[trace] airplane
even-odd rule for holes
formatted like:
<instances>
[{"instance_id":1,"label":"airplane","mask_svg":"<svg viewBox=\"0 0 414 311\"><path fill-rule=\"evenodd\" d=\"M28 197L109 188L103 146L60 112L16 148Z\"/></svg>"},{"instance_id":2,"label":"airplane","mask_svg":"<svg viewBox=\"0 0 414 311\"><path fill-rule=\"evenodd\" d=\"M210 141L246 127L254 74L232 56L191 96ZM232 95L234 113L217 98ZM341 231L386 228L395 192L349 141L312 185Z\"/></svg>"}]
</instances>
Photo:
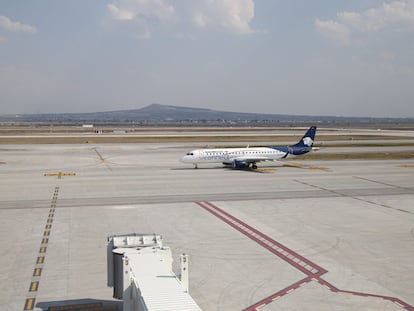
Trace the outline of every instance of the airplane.
<instances>
[{"instance_id":1,"label":"airplane","mask_svg":"<svg viewBox=\"0 0 414 311\"><path fill-rule=\"evenodd\" d=\"M316 126L311 126L299 142L293 145L287 146L259 147L208 149L199 149L188 152L183 156L181 157L180 161L184 163L191 163L197 168L200 163L221 163L228 167L235 169L257 169L256 162L267 161L272 161L280 159L284 159L293 156L305 154L312 150L316 132Z\"/></svg>"}]
</instances>

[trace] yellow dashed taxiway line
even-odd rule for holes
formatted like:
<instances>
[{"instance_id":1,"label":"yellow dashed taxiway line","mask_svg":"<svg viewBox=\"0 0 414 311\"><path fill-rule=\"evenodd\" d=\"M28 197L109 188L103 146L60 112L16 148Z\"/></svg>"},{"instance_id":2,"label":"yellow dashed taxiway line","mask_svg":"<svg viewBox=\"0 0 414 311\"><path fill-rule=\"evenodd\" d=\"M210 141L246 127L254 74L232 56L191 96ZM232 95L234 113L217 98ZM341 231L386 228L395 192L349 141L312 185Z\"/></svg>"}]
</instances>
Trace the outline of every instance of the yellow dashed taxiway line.
<instances>
[{"instance_id":1,"label":"yellow dashed taxiway line","mask_svg":"<svg viewBox=\"0 0 414 311\"><path fill-rule=\"evenodd\" d=\"M26 299L24 310L33 310L34 306L35 299L33 298L28 298L30 299Z\"/></svg>"},{"instance_id":2,"label":"yellow dashed taxiway line","mask_svg":"<svg viewBox=\"0 0 414 311\"><path fill-rule=\"evenodd\" d=\"M33 276L40 276L42 271L42 269L40 268L35 268L33 274Z\"/></svg>"},{"instance_id":3,"label":"yellow dashed taxiway line","mask_svg":"<svg viewBox=\"0 0 414 311\"><path fill-rule=\"evenodd\" d=\"M54 212L59 191L59 187L55 187L54 194L52 200L51 206L45 227L39 250L38 255L36 259L36 265L33 271L32 279L29 288L27 296L24 307L24 310L33 310L35 306L36 296L40 282L40 280L47 250L47 246L49 241L49 237L51 232ZM58 175L59 179L63 174L59 171Z\"/></svg>"},{"instance_id":4,"label":"yellow dashed taxiway line","mask_svg":"<svg viewBox=\"0 0 414 311\"><path fill-rule=\"evenodd\" d=\"M38 289L39 283L38 281L34 281L33 283L32 281L29 289L30 292L36 292Z\"/></svg>"}]
</instances>

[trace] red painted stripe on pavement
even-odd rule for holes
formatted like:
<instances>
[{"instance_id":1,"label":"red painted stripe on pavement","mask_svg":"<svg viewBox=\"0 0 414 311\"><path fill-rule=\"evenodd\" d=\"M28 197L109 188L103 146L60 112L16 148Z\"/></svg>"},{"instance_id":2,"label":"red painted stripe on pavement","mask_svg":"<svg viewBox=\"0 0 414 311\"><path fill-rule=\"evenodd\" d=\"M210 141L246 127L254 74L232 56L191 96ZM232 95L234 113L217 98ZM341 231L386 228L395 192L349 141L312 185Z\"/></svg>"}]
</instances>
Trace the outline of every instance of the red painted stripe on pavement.
<instances>
[{"instance_id":1,"label":"red painted stripe on pavement","mask_svg":"<svg viewBox=\"0 0 414 311\"><path fill-rule=\"evenodd\" d=\"M256 242L280 258L292 265L305 274L309 276L319 276L327 272L326 270L307 259L290 249L250 226L242 221L231 215L209 202L195 202L200 206L248 237ZM308 267L300 265L300 261L306 263ZM271 242L275 247L271 246L265 242L267 241ZM283 250L284 252L279 251L274 247Z\"/></svg>"},{"instance_id":2,"label":"red painted stripe on pavement","mask_svg":"<svg viewBox=\"0 0 414 311\"><path fill-rule=\"evenodd\" d=\"M327 287L332 291L335 292L357 295L357 296L370 297L379 298L393 302L403 307L407 310L412 311L414 311L414 307L395 297L386 296L374 294L360 292L344 290L339 289L334 286L328 282L321 278L318 278L318 281L323 285Z\"/></svg>"},{"instance_id":3,"label":"red painted stripe on pavement","mask_svg":"<svg viewBox=\"0 0 414 311\"><path fill-rule=\"evenodd\" d=\"M251 306L245 309L245 311L254 311L258 309L260 307L267 304L272 302L276 299L280 298L281 296L285 295L298 288L302 285L306 283L308 283L312 281L312 277L308 277L306 278L301 280L291 285L268 297L267 297Z\"/></svg>"},{"instance_id":4,"label":"red painted stripe on pavement","mask_svg":"<svg viewBox=\"0 0 414 311\"><path fill-rule=\"evenodd\" d=\"M319 283L333 292L338 292L367 297L379 298L390 301L410 311L414 311L414 307L397 298L393 297L379 295L352 291L342 290L339 289L323 279L320 276L328 271L317 265L264 234L240 220L209 202L202 201L204 202L195 202L201 207L234 228L259 244L307 275L308 277L295 283L247 308L246 311L256 311L258 308L263 306L301 286L312 281L318 281ZM272 244L278 248L284 250L283 252L278 251L273 247L271 246ZM308 268L304 267L299 263L306 263Z\"/></svg>"}]
</instances>

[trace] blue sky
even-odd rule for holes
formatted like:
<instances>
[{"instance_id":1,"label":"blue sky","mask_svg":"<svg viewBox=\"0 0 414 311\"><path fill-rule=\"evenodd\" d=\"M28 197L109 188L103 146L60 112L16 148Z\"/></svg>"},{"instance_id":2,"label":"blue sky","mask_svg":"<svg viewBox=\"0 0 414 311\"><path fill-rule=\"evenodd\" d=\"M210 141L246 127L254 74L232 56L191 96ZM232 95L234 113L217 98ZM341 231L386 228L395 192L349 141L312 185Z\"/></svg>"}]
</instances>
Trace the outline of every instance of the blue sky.
<instances>
[{"instance_id":1,"label":"blue sky","mask_svg":"<svg viewBox=\"0 0 414 311\"><path fill-rule=\"evenodd\" d=\"M386 1L364 0L315 0L311 1L253 0L151 0L66 1L46 0L40 1L0 0L0 114L62 112L90 112L140 108L152 103L245 112L322 115L387 117L414 117L414 0Z\"/></svg>"}]
</instances>

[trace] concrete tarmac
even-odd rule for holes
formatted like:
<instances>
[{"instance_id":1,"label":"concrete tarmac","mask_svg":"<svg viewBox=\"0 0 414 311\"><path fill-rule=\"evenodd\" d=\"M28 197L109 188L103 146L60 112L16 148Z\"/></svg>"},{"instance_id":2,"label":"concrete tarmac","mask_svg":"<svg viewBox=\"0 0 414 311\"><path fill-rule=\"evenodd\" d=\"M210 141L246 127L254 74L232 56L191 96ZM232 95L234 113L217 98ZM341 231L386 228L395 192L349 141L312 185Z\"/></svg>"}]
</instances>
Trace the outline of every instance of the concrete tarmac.
<instances>
[{"instance_id":1,"label":"concrete tarmac","mask_svg":"<svg viewBox=\"0 0 414 311\"><path fill-rule=\"evenodd\" d=\"M414 169L412 160L300 161L300 157L286 162L290 167L270 162L260 164L257 172L224 169L220 164L201 165L198 170L179 162L178 158L192 147L184 143L176 144L24 145L2 145L0 149L0 222L2 255L0 261L0 310L45 310L51 306L97 302L113 308L120 307L112 297L112 289L106 286L106 239L108 235L136 232L162 234L165 245L171 247L175 260L174 266L177 273L179 254L188 253L190 261L190 293L203 310L330 310L414 310Z\"/></svg>"}]
</instances>

